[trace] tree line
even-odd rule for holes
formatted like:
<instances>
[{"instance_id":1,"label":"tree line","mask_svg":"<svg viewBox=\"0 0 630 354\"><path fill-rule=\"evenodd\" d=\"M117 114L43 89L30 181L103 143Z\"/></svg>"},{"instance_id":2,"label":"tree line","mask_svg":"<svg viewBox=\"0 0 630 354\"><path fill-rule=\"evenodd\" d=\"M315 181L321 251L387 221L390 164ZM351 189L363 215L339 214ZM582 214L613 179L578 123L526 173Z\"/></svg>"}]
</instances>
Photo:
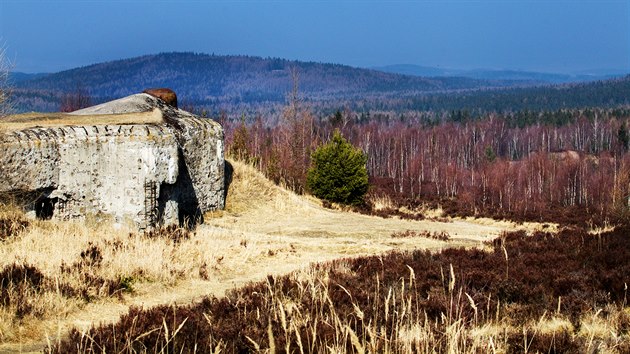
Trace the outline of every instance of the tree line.
<instances>
[{"instance_id":1,"label":"tree line","mask_svg":"<svg viewBox=\"0 0 630 354\"><path fill-rule=\"evenodd\" d=\"M52 111L57 107L62 96L71 93L78 87L83 87L96 103L126 96L153 87L168 87L174 90L182 100L196 107L202 107L212 115L218 115L222 109L232 116L242 113L253 115L260 113L271 119L279 119L285 102L285 93L291 90L291 70L297 68L301 73L300 90L307 95L312 110L318 114L330 115L341 106L356 112L370 113L390 111L395 113L467 111L476 118L490 112L543 111L589 107L616 107L630 104L630 77L589 83L541 86L538 82L511 80L483 80L461 77L414 77L340 65L243 56L224 56L189 53L162 53L102 63L19 81L15 83L14 97L18 111Z\"/></svg>"},{"instance_id":2,"label":"tree line","mask_svg":"<svg viewBox=\"0 0 630 354\"><path fill-rule=\"evenodd\" d=\"M319 145L330 140L336 128L355 146L366 152L371 196L386 196L399 203L434 203L448 205L452 213L464 215L483 215L542 220L586 213L597 224L624 216L628 205L630 170L628 111L598 109L563 111L537 114L535 119L526 124L515 124L515 119L521 119L528 114L488 114L482 118L458 121L448 118L427 123L424 117L413 119L362 120L361 114L345 110L320 119L302 107L294 111L290 104L281 123L270 127L260 116L249 123L245 118L238 122L222 121L225 127L228 153L254 164L270 178L298 192L304 191L311 153ZM557 117L562 115L562 120L545 121L544 117Z\"/></svg>"}]
</instances>

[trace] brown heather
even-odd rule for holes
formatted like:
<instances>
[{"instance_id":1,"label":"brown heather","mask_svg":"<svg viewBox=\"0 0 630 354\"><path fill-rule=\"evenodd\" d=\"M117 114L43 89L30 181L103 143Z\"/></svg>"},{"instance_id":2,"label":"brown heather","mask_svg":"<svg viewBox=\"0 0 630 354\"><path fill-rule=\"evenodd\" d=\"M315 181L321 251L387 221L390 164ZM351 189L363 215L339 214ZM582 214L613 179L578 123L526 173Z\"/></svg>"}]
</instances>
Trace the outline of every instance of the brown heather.
<instances>
[{"instance_id":1,"label":"brown heather","mask_svg":"<svg viewBox=\"0 0 630 354\"><path fill-rule=\"evenodd\" d=\"M133 231L124 225L113 226L109 221L90 217L83 221L64 222L30 220L15 207L3 206L0 212L5 237L0 243L0 267L3 293L0 308L0 352L9 351L40 350L65 338L71 327L83 332L92 325L114 323L133 306L150 307L175 303L183 304L199 301L206 295L223 296L228 289L234 289L269 275L280 276L316 263L342 258L379 254L393 250L440 249L445 247L474 246L498 236L504 230L524 229L530 231L539 229L541 225L499 222L486 219L468 220L443 218L440 212L420 211L428 216L423 220L402 220L393 216L386 219L349 212L322 208L321 202L311 197L296 195L273 184L252 167L233 160L234 173L228 194L227 210L206 214L206 223L193 230L169 227L143 232ZM448 242L427 236L431 235L451 235ZM404 238L391 237L394 233L402 234L410 231Z\"/></svg>"},{"instance_id":2,"label":"brown heather","mask_svg":"<svg viewBox=\"0 0 630 354\"><path fill-rule=\"evenodd\" d=\"M230 292L224 298L208 297L198 304L185 306L160 306L150 309L133 308L115 324L92 328L88 332L72 331L68 339L49 349L53 352L169 352L200 353L229 352L308 352L485 353L489 352L518 353L552 352L557 353L594 352L624 353L630 350L630 310L627 306L627 284L630 280L630 244L627 236L630 229L623 227L596 236L573 228L554 234L539 232L529 236L522 232L507 233L488 245L489 251L474 249L447 249L441 252L416 251L407 253L393 252L385 255L336 260L283 276L275 277Z\"/></svg>"}]
</instances>

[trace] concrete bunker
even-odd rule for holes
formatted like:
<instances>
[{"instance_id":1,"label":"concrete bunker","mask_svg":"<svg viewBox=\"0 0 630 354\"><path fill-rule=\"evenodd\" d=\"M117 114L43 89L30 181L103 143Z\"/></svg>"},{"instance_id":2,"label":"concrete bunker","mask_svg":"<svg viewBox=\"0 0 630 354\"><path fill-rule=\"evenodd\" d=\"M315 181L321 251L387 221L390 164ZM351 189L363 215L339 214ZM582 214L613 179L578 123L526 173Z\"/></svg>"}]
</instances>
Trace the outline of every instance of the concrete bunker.
<instances>
[{"instance_id":1,"label":"concrete bunker","mask_svg":"<svg viewBox=\"0 0 630 354\"><path fill-rule=\"evenodd\" d=\"M131 222L141 229L166 224L190 224L199 220L206 211L224 208L224 182L223 129L217 122L201 118L168 104L162 99L146 93L141 93L70 113L31 113L12 116L0 120L0 194L20 195L21 204L31 216L46 219L69 219L84 218L89 215L109 215L119 222Z\"/></svg>"}]
</instances>

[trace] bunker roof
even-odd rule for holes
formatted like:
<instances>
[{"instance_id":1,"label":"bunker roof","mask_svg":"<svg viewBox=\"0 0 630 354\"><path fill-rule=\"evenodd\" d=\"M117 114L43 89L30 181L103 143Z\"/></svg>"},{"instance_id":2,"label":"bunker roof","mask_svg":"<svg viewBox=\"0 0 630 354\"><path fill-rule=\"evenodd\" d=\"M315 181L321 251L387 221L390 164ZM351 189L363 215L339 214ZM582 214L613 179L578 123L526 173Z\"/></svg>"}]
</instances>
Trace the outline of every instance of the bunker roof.
<instances>
[{"instance_id":1,"label":"bunker roof","mask_svg":"<svg viewBox=\"0 0 630 354\"><path fill-rule=\"evenodd\" d=\"M121 125L144 124L159 124L164 123L164 119L161 109L155 108L144 112L132 112L113 114L89 114L81 115L65 113L28 113L13 115L0 119L0 130L5 132L40 127L53 127L74 126L97 125Z\"/></svg>"}]
</instances>

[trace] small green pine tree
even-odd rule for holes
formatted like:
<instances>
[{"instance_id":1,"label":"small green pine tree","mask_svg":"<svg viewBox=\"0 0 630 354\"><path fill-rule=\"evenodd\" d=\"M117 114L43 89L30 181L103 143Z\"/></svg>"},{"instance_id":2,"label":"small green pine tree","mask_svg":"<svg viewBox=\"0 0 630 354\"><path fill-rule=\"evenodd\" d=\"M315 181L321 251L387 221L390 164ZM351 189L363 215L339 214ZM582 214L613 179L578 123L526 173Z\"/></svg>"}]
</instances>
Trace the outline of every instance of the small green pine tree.
<instances>
[{"instance_id":1,"label":"small green pine tree","mask_svg":"<svg viewBox=\"0 0 630 354\"><path fill-rule=\"evenodd\" d=\"M363 202L363 198L368 189L368 177L366 165L367 157L360 149L354 147L342 137L341 133L337 129L334 133L331 141L317 148L312 155L312 164L307 174L307 186L311 193L319 198L333 202L356 205Z\"/></svg>"}]
</instances>

